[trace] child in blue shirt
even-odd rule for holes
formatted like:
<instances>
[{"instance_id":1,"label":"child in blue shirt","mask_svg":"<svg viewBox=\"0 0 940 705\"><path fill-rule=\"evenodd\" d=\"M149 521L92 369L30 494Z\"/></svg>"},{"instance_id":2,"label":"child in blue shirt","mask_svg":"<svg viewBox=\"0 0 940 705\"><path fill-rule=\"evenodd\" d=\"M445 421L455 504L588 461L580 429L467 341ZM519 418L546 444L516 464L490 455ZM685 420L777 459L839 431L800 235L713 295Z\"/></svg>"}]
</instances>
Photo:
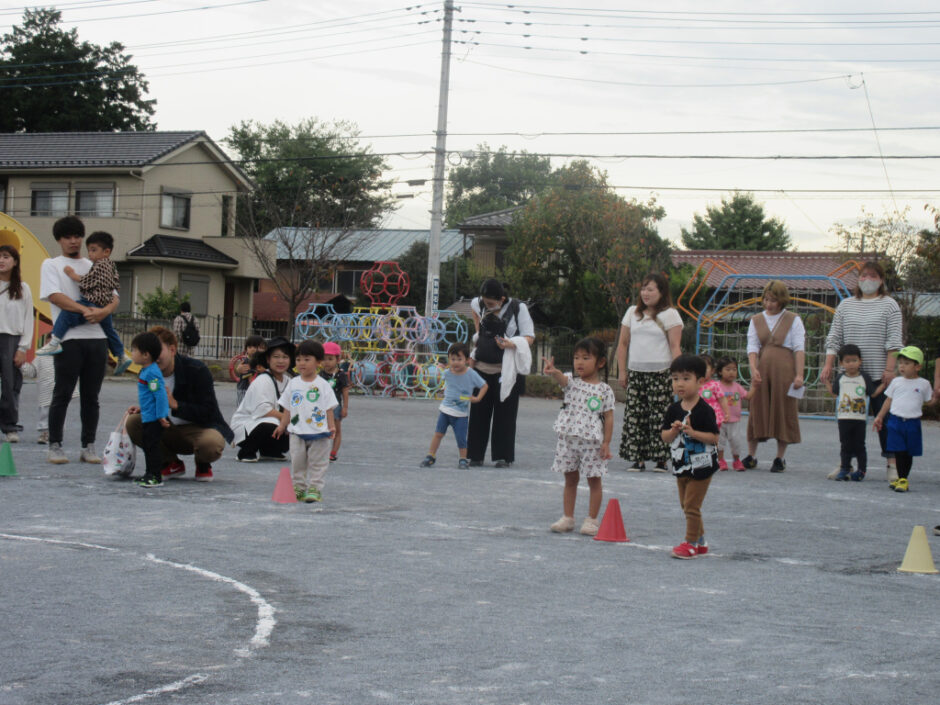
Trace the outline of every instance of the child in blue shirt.
<instances>
[{"instance_id":1,"label":"child in blue shirt","mask_svg":"<svg viewBox=\"0 0 940 705\"><path fill-rule=\"evenodd\" d=\"M439 408L440 413L428 454L420 464L421 468L435 465L436 460L435 455L449 425L453 428L460 455L458 466L461 470L469 468L467 457L467 439L470 404L478 402L485 396L488 386L482 377L468 365L470 354L469 347L463 343L455 343L448 350L449 367L444 371L444 398ZM478 389L476 396L472 393Z\"/></svg>"},{"instance_id":2,"label":"child in blue shirt","mask_svg":"<svg viewBox=\"0 0 940 705\"><path fill-rule=\"evenodd\" d=\"M155 333L145 332L136 336L131 343L131 360L141 366L137 387L142 426L142 447L146 460L146 470L143 478L137 481L138 486L145 488L162 487L162 470L163 460L160 446L163 429L170 426L168 397L164 377L156 361L162 350L162 343Z\"/></svg>"}]
</instances>

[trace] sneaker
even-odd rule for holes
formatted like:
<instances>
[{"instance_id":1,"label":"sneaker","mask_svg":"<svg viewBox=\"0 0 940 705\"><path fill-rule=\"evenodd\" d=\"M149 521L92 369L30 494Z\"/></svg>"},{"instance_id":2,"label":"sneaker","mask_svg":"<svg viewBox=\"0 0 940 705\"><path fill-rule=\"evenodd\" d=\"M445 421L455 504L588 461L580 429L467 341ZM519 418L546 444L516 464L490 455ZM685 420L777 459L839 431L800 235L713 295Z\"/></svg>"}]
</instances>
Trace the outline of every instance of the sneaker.
<instances>
[{"instance_id":1,"label":"sneaker","mask_svg":"<svg viewBox=\"0 0 940 705\"><path fill-rule=\"evenodd\" d=\"M469 460L469 465L471 468L476 467L482 467L483 465L483 461L479 460L471 460L473 459Z\"/></svg>"},{"instance_id":2,"label":"sneaker","mask_svg":"<svg viewBox=\"0 0 940 705\"><path fill-rule=\"evenodd\" d=\"M745 469L755 469L758 465L757 459L750 455L748 455L743 459L742 464Z\"/></svg>"},{"instance_id":3,"label":"sneaker","mask_svg":"<svg viewBox=\"0 0 940 705\"><path fill-rule=\"evenodd\" d=\"M843 471L841 467L835 469L827 475L827 480L836 480Z\"/></svg>"},{"instance_id":4,"label":"sneaker","mask_svg":"<svg viewBox=\"0 0 940 705\"><path fill-rule=\"evenodd\" d=\"M93 464L101 464L102 460L95 450L93 445L89 444L81 448L80 455L80 462L83 462Z\"/></svg>"},{"instance_id":5,"label":"sneaker","mask_svg":"<svg viewBox=\"0 0 940 705\"><path fill-rule=\"evenodd\" d=\"M48 451L47 452L47 462L54 464L64 464L69 462L68 458L64 452L61 443L57 442L50 442Z\"/></svg>"},{"instance_id":6,"label":"sneaker","mask_svg":"<svg viewBox=\"0 0 940 705\"><path fill-rule=\"evenodd\" d=\"M279 461L277 462L288 460L288 455L266 455L262 453L259 455L261 461Z\"/></svg>"},{"instance_id":7,"label":"sneaker","mask_svg":"<svg viewBox=\"0 0 940 705\"><path fill-rule=\"evenodd\" d=\"M673 548L672 555L677 558L684 559L693 559L698 555L697 546L686 541Z\"/></svg>"},{"instance_id":8,"label":"sneaker","mask_svg":"<svg viewBox=\"0 0 940 705\"><path fill-rule=\"evenodd\" d=\"M467 459L460 458L458 462L458 469L469 469L469 463Z\"/></svg>"},{"instance_id":9,"label":"sneaker","mask_svg":"<svg viewBox=\"0 0 940 705\"><path fill-rule=\"evenodd\" d=\"M719 463L719 470L722 471L726 471L728 470L728 466L725 460L720 458Z\"/></svg>"},{"instance_id":10,"label":"sneaker","mask_svg":"<svg viewBox=\"0 0 940 705\"><path fill-rule=\"evenodd\" d=\"M899 478L893 488L895 492L909 492L909 482L907 478Z\"/></svg>"},{"instance_id":11,"label":"sneaker","mask_svg":"<svg viewBox=\"0 0 940 705\"><path fill-rule=\"evenodd\" d=\"M303 501L307 503L319 502L322 501L322 495L320 491L315 487L311 487L303 494Z\"/></svg>"},{"instance_id":12,"label":"sneaker","mask_svg":"<svg viewBox=\"0 0 940 705\"><path fill-rule=\"evenodd\" d=\"M330 458L330 462L335 462L337 459L337 453L331 452L329 458Z\"/></svg>"},{"instance_id":13,"label":"sneaker","mask_svg":"<svg viewBox=\"0 0 940 705\"><path fill-rule=\"evenodd\" d=\"M939 536L940 536L940 525L936 525L938 526L934 526L933 531L934 535Z\"/></svg>"},{"instance_id":14,"label":"sneaker","mask_svg":"<svg viewBox=\"0 0 940 705\"><path fill-rule=\"evenodd\" d=\"M596 518L586 517L580 528L580 532L582 535L595 536L598 532L599 528L599 524Z\"/></svg>"},{"instance_id":15,"label":"sneaker","mask_svg":"<svg viewBox=\"0 0 940 705\"><path fill-rule=\"evenodd\" d=\"M35 355L41 356L54 355L62 352L61 342L55 338L51 338L44 346L36 350Z\"/></svg>"},{"instance_id":16,"label":"sneaker","mask_svg":"<svg viewBox=\"0 0 940 705\"><path fill-rule=\"evenodd\" d=\"M664 473L668 472L665 461L661 461L656 463L652 471L655 473Z\"/></svg>"},{"instance_id":17,"label":"sneaker","mask_svg":"<svg viewBox=\"0 0 940 705\"><path fill-rule=\"evenodd\" d=\"M703 539L695 546L696 550L696 556L702 556L707 554L709 550L707 543Z\"/></svg>"},{"instance_id":18,"label":"sneaker","mask_svg":"<svg viewBox=\"0 0 940 705\"><path fill-rule=\"evenodd\" d=\"M785 471L786 467L786 461L780 458L775 458L772 463L770 470L770 472L775 473L780 473Z\"/></svg>"},{"instance_id":19,"label":"sneaker","mask_svg":"<svg viewBox=\"0 0 940 705\"><path fill-rule=\"evenodd\" d=\"M898 479L892 480L894 481L889 482L889 489L894 490L898 482Z\"/></svg>"},{"instance_id":20,"label":"sneaker","mask_svg":"<svg viewBox=\"0 0 940 705\"><path fill-rule=\"evenodd\" d=\"M886 468L886 475L888 483L893 483L899 479L897 472L896 465L889 463Z\"/></svg>"},{"instance_id":21,"label":"sneaker","mask_svg":"<svg viewBox=\"0 0 940 705\"><path fill-rule=\"evenodd\" d=\"M165 479L182 476L186 472L184 463L178 459L165 465L161 470L162 478Z\"/></svg>"},{"instance_id":22,"label":"sneaker","mask_svg":"<svg viewBox=\"0 0 940 705\"><path fill-rule=\"evenodd\" d=\"M143 488L157 488L162 487L164 483L161 478L155 477L150 477L145 475L145 476L139 479L135 483L136 485Z\"/></svg>"},{"instance_id":23,"label":"sneaker","mask_svg":"<svg viewBox=\"0 0 940 705\"><path fill-rule=\"evenodd\" d=\"M116 366L113 375L116 376L122 376L128 369L133 362L129 357L124 357Z\"/></svg>"},{"instance_id":24,"label":"sneaker","mask_svg":"<svg viewBox=\"0 0 940 705\"><path fill-rule=\"evenodd\" d=\"M236 460L239 462L250 463L254 463L258 462L258 458L257 453L249 450L241 449L237 452Z\"/></svg>"},{"instance_id":25,"label":"sneaker","mask_svg":"<svg viewBox=\"0 0 940 705\"><path fill-rule=\"evenodd\" d=\"M431 455L427 455L421 462L418 467L430 467L434 465L436 461L435 457Z\"/></svg>"},{"instance_id":26,"label":"sneaker","mask_svg":"<svg viewBox=\"0 0 940 705\"><path fill-rule=\"evenodd\" d=\"M570 532L573 530L575 522L573 517L563 516L558 520L549 526L552 532L563 533Z\"/></svg>"},{"instance_id":27,"label":"sneaker","mask_svg":"<svg viewBox=\"0 0 940 705\"><path fill-rule=\"evenodd\" d=\"M628 472L643 472L645 469L645 464L641 461L634 462L630 467L626 468Z\"/></svg>"},{"instance_id":28,"label":"sneaker","mask_svg":"<svg viewBox=\"0 0 940 705\"><path fill-rule=\"evenodd\" d=\"M7 432L5 435L6 442L11 443L18 443L20 439L17 432L13 431L14 432Z\"/></svg>"},{"instance_id":29,"label":"sneaker","mask_svg":"<svg viewBox=\"0 0 940 705\"><path fill-rule=\"evenodd\" d=\"M495 461L494 466L496 468L501 468L499 469L507 468L513 464L509 461L504 460L500 459Z\"/></svg>"},{"instance_id":30,"label":"sneaker","mask_svg":"<svg viewBox=\"0 0 940 705\"><path fill-rule=\"evenodd\" d=\"M211 482L214 477L211 465L207 463L196 463L195 480L198 482Z\"/></svg>"},{"instance_id":31,"label":"sneaker","mask_svg":"<svg viewBox=\"0 0 940 705\"><path fill-rule=\"evenodd\" d=\"M303 501L304 496L305 494L305 490L295 487L295 496L298 501Z\"/></svg>"},{"instance_id":32,"label":"sneaker","mask_svg":"<svg viewBox=\"0 0 940 705\"><path fill-rule=\"evenodd\" d=\"M836 475L833 479L836 481L848 481L852 477L853 473L848 469L841 469Z\"/></svg>"},{"instance_id":33,"label":"sneaker","mask_svg":"<svg viewBox=\"0 0 940 705\"><path fill-rule=\"evenodd\" d=\"M49 444L49 434L48 430L43 430L38 432L37 440L37 444Z\"/></svg>"},{"instance_id":34,"label":"sneaker","mask_svg":"<svg viewBox=\"0 0 940 705\"><path fill-rule=\"evenodd\" d=\"M866 474L865 471L856 471L851 473L849 477L850 480L857 482L864 480Z\"/></svg>"},{"instance_id":35,"label":"sneaker","mask_svg":"<svg viewBox=\"0 0 940 705\"><path fill-rule=\"evenodd\" d=\"M742 472L746 470L745 466L740 459L738 459L733 461L732 468L736 471Z\"/></svg>"}]
</instances>

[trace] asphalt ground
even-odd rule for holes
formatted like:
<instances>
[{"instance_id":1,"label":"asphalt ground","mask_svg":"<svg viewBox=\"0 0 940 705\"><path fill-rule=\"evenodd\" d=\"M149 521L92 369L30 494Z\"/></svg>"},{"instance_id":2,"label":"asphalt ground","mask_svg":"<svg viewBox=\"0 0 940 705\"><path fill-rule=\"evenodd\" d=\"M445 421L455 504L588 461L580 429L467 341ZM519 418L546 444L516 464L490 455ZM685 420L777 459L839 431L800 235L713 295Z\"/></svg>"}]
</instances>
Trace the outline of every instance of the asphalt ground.
<instances>
[{"instance_id":1,"label":"asphalt ground","mask_svg":"<svg viewBox=\"0 0 940 705\"><path fill-rule=\"evenodd\" d=\"M926 525L934 556L940 556L931 528L940 522L939 429L925 429L925 456L915 462L909 494L890 493L879 461L862 484L825 481L838 459L837 428L830 421L803 421L804 443L790 449L787 473L767 473L772 450L763 447L759 470L717 474L703 508L711 554L688 562L670 558L670 547L682 540L684 524L671 475L626 472L618 459L605 481L605 499L619 498L630 543L614 544L547 530L561 514L561 478L550 472L557 401L522 399L516 466L458 471L454 441L446 437L433 470L418 468L434 428L436 402L353 397L340 458L329 470L323 504L274 504L271 498L281 463L238 464L228 449L211 484L193 482L191 458L186 477L149 492L84 464L49 465L35 438L35 385L25 385L22 400L23 441L13 447L18 476L0 479L0 703L7 705L126 703L248 704L269 703L873 703L932 703L940 699L938 575L897 573L914 525ZM98 449L136 394L132 383L105 382ZM69 411L65 447L73 459L78 451L78 401ZM234 405L234 388L221 384L218 395L225 410ZM588 494L582 485L576 515L580 524Z\"/></svg>"}]
</instances>

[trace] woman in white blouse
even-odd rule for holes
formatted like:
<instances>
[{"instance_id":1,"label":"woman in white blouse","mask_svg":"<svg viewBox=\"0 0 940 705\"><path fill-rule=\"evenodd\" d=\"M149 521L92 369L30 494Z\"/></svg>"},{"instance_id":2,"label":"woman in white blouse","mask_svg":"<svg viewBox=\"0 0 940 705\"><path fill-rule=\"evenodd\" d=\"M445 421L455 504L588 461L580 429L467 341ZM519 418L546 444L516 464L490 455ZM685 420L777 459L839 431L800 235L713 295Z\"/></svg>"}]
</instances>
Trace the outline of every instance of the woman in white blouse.
<instances>
[{"instance_id":1,"label":"woman in white blouse","mask_svg":"<svg viewBox=\"0 0 940 705\"><path fill-rule=\"evenodd\" d=\"M764 312L753 316L749 324L747 350L751 374L751 392L747 433L749 455L741 461L748 470L757 467L756 454L758 443L774 438L777 442L777 452L770 472L783 472L786 466L784 456L788 445L801 442L798 414L798 401L789 391L802 389L804 383L805 343L805 329L799 315L785 310L790 301L789 291L783 282L775 280L766 285L763 292Z\"/></svg>"},{"instance_id":2,"label":"woman in white blouse","mask_svg":"<svg viewBox=\"0 0 940 705\"><path fill-rule=\"evenodd\" d=\"M259 456L274 459L282 459L288 451L289 434L284 434L279 438L273 438L273 432L282 418L277 402L291 377L290 370L294 366L295 346L284 337L277 337L268 342L263 354L267 370L257 375L248 388L231 421L230 425L235 436L233 441L238 447L237 460L241 462L257 462Z\"/></svg>"},{"instance_id":3,"label":"woman in white blouse","mask_svg":"<svg viewBox=\"0 0 940 705\"><path fill-rule=\"evenodd\" d=\"M633 461L630 471L644 471L646 459L655 463L654 472L665 472L669 453L668 447L662 441L660 428L665 411L673 397L669 368L672 362L680 353L682 321L678 311L672 305L668 283L661 274L651 273L644 278L640 285L640 303L629 308L623 318L617 350L617 357L620 385L627 389L625 414L619 454L623 459Z\"/></svg>"},{"instance_id":4,"label":"woman in white blouse","mask_svg":"<svg viewBox=\"0 0 940 705\"><path fill-rule=\"evenodd\" d=\"M19 252L13 246L3 245L0 249L0 429L8 442L17 442L19 427L18 410L22 379L21 367L26 360L26 353L32 344L33 334L33 304L30 287L21 278Z\"/></svg>"}]
</instances>

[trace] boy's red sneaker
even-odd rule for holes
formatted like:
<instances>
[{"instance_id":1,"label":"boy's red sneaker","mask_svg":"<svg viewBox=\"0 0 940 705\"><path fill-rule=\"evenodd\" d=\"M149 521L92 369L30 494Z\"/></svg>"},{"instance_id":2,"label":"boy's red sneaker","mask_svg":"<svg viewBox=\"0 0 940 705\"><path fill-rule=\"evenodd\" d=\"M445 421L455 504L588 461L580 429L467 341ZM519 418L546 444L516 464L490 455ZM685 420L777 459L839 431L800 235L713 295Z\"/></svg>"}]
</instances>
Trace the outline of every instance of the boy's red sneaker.
<instances>
[{"instance_id":1,"label":"boy's red sneaker","mask_svg":"<svg viewBox=\"0 0 940 705\"><path fill-rule=\"evenodd\" d=\"M706 543L696 544L696 552L697 556L702 556L707 554L709 549Z\"/></svg>"},{"instance_id":2,"label":"boy's red sneaker","mask_svg":"<svg viewBox=\"0 0 940 705\"><path fill-rule=\"evenodd\" d=\"M177 459L177 460L167 464L162 468L161 472L163 479L181 476L185 474L185 465L181 460Z\"/></svg>"},{"instance_id":3,"label":"boy's red sneaker","mask_svg":"<svg viewBox=\"0 0 940 705\"><path fill-rule=\"evenodd\" d=\"M726 471L728 470L728 466L725 460L724 459L720 459L718 464L719 466L719 470L722 471Z\"/></svg>"},{"instance_id":4,"label":"boy's red sneaker","mask_svg":"<svg viewBox=\"0 0 940 705\"><path fill-rule=\"evenodd\" d=\"M739 459L733 461L732 468L736 471L745 471L746 468L741 460Z\"/></svg>"},{"instance_id":5,"label":"boy's red sneaker","mask_svg":"<svg viewBox=\"0 0 940 705\"><path fill-rule=\"evenodd\" d=\"M213 480L213 473L211 465L207 464L197 464L195 475L195 480L198 482L209 482Z\"/></svg>"},{"instance_id":6,"label":"boy's red sneaker","mask_svg":"<svg viewBox=\"0 0 940 705\"><path fill-rule=\"evenodd\" d=\"M673 548L672 555L677 558L684 559L691 559L696 557L698 553L696 546L686 541Z\"/></svg>"}]
</instances>

